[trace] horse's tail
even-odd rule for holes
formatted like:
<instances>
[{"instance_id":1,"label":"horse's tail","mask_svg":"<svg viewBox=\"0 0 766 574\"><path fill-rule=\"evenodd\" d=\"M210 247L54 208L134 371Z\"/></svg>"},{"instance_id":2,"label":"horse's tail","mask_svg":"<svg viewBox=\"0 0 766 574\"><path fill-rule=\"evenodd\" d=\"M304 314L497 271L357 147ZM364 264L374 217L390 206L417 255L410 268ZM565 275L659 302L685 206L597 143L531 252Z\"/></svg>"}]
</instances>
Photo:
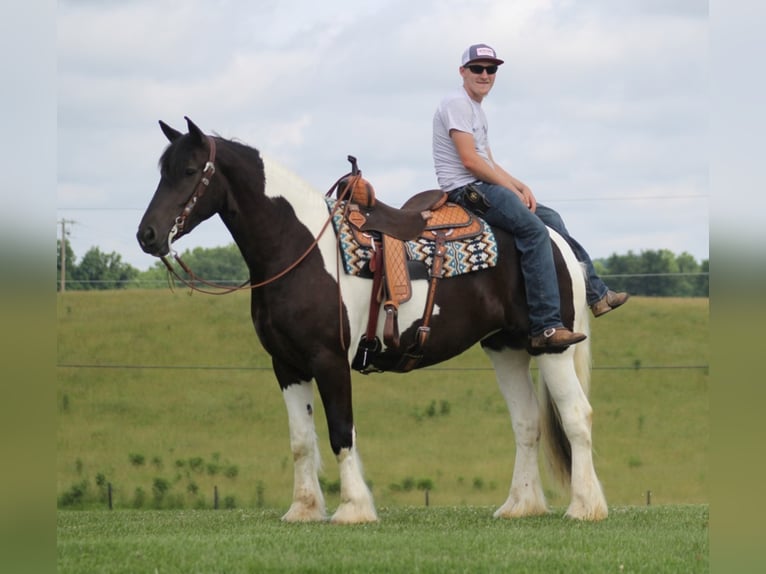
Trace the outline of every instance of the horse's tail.
<instances>
[{"instance_id":1,"label":"horse's tail","mask_svg":"<svg viewBox=\"0 0 766 574\"><path fill-rule=\"evenodd\" d=\"M541 374L539 387L540 409L540 423L543 445L551 477L563 488L567 488L571 483L572 456L570 443L563 428L558 411L549 393L547 386ZM583 287L583 293L578 295L578 289L574 289L575 309L575 319L574 330L583 333L588 336L585 340L573 346L572 360L575 373L585 396L589 397L591 372L590 321ZM572 266L568 263L571 274ZM577 267L582 268L578 262ZM572 278L575 283L574 273Z\"/></svg>"}]
</instances>

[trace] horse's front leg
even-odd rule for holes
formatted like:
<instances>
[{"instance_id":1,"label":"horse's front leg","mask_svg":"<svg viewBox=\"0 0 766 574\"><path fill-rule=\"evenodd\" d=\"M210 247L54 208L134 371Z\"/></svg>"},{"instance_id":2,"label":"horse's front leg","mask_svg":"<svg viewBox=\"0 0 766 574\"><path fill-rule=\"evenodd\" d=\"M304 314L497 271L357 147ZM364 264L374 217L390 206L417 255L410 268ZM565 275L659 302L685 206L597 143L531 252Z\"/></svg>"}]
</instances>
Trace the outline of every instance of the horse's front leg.
<instances>
[{"instance_id":1,"label":"horse's front leg","mask_svg":"<svg viewBox=\"0 0 766 574\"><path fill-rule=\"evenodd\" d=\"M295 522L318 521L325 519L325 502L318 479L318 473L321 467L321 460L318 447L314 419L314 396L312 382L297 382L283 388L283 397L287 408L289 424L290 442L294 463L294 479L293 500L289 510L283 517L284 521Z\"/></svg>"},{"instance_id":2,"label":"horse's front leg","mask_svg":"<svg viewBox=\"0 0 766 574\"><path fill-rule=\"evenodd\" d=\"M345 358L329 361L316 372L317 385L323 402L327 418L331 447L336 456L339 465L340 487L340 504L332 518L332 522L345 524L373 522L378 520L371 492L364 479L361 461L357 450L355 429L353 419L350 367Z\"/></svg>"}]
</instances>

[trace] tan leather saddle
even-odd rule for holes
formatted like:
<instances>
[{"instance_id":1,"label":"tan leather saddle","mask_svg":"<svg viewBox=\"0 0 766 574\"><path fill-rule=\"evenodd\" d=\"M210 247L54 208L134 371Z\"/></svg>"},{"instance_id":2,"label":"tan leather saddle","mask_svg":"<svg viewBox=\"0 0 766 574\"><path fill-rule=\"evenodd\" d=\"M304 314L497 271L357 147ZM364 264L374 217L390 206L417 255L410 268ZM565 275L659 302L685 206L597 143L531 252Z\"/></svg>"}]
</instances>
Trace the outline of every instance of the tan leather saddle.
<instances>
[{"instance_id":1,"label":"tan leather saddle","mask_svg":"<svg viewBox=\"0 0 766 574\"><path fill-rule=\"evenodd\" d=\"M483 231L483 225L477 217L460 206L447 202L447 194L441 190L427 190L414 195L398 209L377 200L373 186L356 170L355 160L353 174L340 180L337 185L337 198L346 200L344 214L356 242L361 246L373 248L375 254L370 263L373 280L368 326L352 365L355 369L365 373L375 371L369 367L375 354L381 350L380 342L376 339L377 317L382 302L385 311L384 340L388 347L399 348L398 311L399 305L411 299L412 291L404 242L424 238L434 242L435 248L429 273L429 288L422 320L415 343L408 348L398 369L405 372L414 368L422 358L423 350L430 332L430 322L434 304L436 288L441 277L446 242L463 240L477 236Z\"/></svg>"}]
</instances>

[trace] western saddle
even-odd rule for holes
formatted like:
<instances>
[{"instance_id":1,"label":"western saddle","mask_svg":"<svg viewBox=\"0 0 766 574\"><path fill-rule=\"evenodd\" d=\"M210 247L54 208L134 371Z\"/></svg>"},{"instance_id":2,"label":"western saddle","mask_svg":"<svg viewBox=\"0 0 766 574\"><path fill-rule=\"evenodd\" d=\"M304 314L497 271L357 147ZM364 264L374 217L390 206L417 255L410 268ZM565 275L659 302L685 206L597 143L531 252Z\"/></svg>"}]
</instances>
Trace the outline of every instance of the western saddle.
<instances>
[{"instance_id":1,"label":"western saddle","mask_svg":"<svg viewBox=\"0 0 766 574\"><path fill-rule=\"evenodd\" d=\"M374 188L362 176L354 156L347 156L352 165L352 172L340 179L326 195L331 196L335 189L338 201L343 201L343 216L348 223L356 242L363 247L371 248L373 255L369 263L373 281L367 329L361 340L351 367L366 374L378 370L370 364L383 347L376 335L377 322L381 302L385 311L384 340L388 347L398 349L400 344L398 324L398 307L411 298L412 290L404 242L423 238L434 242L435 247L429 272L429 284L424 311L415 342L407 348L396 370L406 372L415 368L423 357L423 350L428 339L437 286L443 274L442 266L448 241L459 241L478 236L483 230L482 223L477 217L459 205L447 202L447 194L441 190L427 190L414 195L399 208L390 207L376 198Z\"/></svg>"}]
</instances>

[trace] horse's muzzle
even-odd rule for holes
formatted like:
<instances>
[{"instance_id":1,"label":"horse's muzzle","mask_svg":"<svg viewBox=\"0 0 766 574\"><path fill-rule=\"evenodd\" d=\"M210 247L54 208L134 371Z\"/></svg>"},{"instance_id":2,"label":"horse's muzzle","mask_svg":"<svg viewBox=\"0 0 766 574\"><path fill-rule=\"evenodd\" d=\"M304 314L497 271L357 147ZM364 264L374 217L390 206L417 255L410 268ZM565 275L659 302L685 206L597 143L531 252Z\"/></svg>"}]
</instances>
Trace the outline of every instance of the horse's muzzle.
<instances>
[{"instance_id":1,"label":"horse's muzzle","mask_svg":"<svg viewBox=\"0 0 766 574\"><path fill-rule=\"evenodd\" d=\"M137 235L138 242L144 252L154 256L162 256L167 255L168 252L167 237L160 237L152 226L146 225L148 226L140 226Z\"/></svg>"}]
</instances>

